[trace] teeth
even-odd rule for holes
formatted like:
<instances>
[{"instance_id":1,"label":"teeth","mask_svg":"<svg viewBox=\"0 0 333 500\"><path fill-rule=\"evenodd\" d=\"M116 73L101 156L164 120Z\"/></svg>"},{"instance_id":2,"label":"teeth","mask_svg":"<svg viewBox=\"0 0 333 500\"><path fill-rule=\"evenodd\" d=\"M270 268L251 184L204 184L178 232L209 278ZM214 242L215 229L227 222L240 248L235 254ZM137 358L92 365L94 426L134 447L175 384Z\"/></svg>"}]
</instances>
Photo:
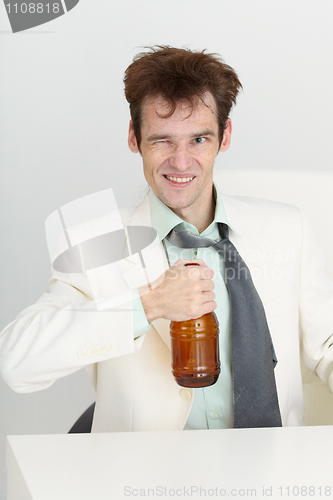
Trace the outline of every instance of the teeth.
<instances>
[{"instance_id":1,"label":"teeth","mask_svg":"<svg viewBox=\"0 0 333 500\"><path fill-rule=\"evenodd\" d=\"M172 177L166 176L166 178L172 181L180 183L185 183L190 181L195 177L182 178L176 177Z\"/></svg>"}]
</instances>

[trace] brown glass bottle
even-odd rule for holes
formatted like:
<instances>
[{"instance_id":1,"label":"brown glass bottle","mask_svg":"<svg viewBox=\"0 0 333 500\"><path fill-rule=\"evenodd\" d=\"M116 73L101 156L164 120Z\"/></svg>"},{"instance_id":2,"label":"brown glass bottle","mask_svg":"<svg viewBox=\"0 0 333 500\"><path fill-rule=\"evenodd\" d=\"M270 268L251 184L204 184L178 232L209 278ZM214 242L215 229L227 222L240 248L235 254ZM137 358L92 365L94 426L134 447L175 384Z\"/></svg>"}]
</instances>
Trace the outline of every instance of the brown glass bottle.
<instances>
[{"instance_id":1,"label":"brown glass bottle","mask_svg":"<svg viewBox=\"0 0 333 500\"><path fill-rule=\"evenodd\" d=\"M218 321L214 311L196 319L180 322L172 321L170 326L171 334L172 366L172 372L178 384L187 387L204 387L212 385L217 381L220 371L219 348L218 334L219 332Z\"/></svg>"}]
</instances>

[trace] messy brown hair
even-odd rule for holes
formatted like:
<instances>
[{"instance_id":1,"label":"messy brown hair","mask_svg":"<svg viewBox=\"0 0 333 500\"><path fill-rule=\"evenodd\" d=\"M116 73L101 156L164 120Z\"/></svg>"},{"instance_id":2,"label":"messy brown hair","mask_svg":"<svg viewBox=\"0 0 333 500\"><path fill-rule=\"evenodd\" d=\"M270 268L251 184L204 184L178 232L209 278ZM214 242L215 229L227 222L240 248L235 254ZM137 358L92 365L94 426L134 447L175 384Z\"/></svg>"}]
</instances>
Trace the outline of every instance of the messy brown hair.
<instances>
[{"instance_id":1,"label":"messy brown hair","mask_svg":"<svg viewBox=\"0 0 333 500\"><path fill-rule=\"evenodd\" d=\"M141 143L142 106L145 100L162 96L170 105L170 112L163 117L167 118L173 114L178 103L184 101L189 103L191 110L208 90L213 96L216 104L219 130L219 139L221 144L225 127L232 107L236 102L236 98L242 86L235 71L222 60L218 54L208 53L204 50L200 52L166 46L148 47L149 51L140 53L135 56L133 62L126 70L124 80L126 98L129 103L133 129L139 148Z\"/></svg>"}]
</instances>

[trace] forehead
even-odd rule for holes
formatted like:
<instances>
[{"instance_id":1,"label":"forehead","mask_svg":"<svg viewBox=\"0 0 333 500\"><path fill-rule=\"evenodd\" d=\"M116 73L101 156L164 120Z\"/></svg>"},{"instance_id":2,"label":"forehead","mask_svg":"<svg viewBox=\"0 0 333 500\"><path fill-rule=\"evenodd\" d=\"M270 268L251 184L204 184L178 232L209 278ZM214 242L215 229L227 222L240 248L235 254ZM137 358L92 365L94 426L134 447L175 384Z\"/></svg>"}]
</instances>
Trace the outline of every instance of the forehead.
<instances>
[{"instance_id":1,"label":"forehead","mask_svg":"<svg viewBox=\"0 0 333 500\"><path fill-rule=\"evenodd\" d=\"M193 104L187 101L181 101L177 103L174 111L171 115L172 107L169 101L160 96L148 99L144 103L142 107L142 126L144 127L153 124L166 125L167 123L174 124L196 123L205 122L214 123L217 125L217 119L216 104L212 95L207 91L202 97L193 102Z\"/></svg>"}]
</instances>

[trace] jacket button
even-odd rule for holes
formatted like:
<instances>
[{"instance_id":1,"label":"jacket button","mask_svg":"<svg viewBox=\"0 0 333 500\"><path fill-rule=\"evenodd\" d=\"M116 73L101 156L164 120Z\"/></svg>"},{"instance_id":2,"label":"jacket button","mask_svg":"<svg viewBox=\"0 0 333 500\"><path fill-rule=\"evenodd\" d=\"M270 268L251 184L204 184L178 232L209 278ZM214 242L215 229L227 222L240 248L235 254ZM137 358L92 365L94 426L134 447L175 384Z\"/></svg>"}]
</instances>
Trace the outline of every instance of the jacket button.
<instances>
[{"instance_id":1,"label":"jacket button","mask_svg":"<svg viewBox=\"0 0 333 500\"><path fill-rule=\"evenodd\" d=\"M86 351L82 350L80 351L79 351L77 355L80 360L86 360L88 357L88 355Z\"/></svg>"},{"instance_id":2,"label":"jacket button","mask_svg":"<svg viewBox=\"0 0 333 500\"><path fill-rule=\"evenodd\" d=\"M188 401L191 400L192 396L190 391L186 390L181 390L181 397L184 401Z\"/></svg>"},{"instance_id":3,"label":"jacket button","mask_svg":"<svg viewBox=\"0 0 333 500\"><path fill-rule=\"evenodd\" d=\"M88 356L91 357L95 357L97 355L97 351L96 348L92 347L93 348L89 348L88 351Z\"/></svg>"}]
</instances>

